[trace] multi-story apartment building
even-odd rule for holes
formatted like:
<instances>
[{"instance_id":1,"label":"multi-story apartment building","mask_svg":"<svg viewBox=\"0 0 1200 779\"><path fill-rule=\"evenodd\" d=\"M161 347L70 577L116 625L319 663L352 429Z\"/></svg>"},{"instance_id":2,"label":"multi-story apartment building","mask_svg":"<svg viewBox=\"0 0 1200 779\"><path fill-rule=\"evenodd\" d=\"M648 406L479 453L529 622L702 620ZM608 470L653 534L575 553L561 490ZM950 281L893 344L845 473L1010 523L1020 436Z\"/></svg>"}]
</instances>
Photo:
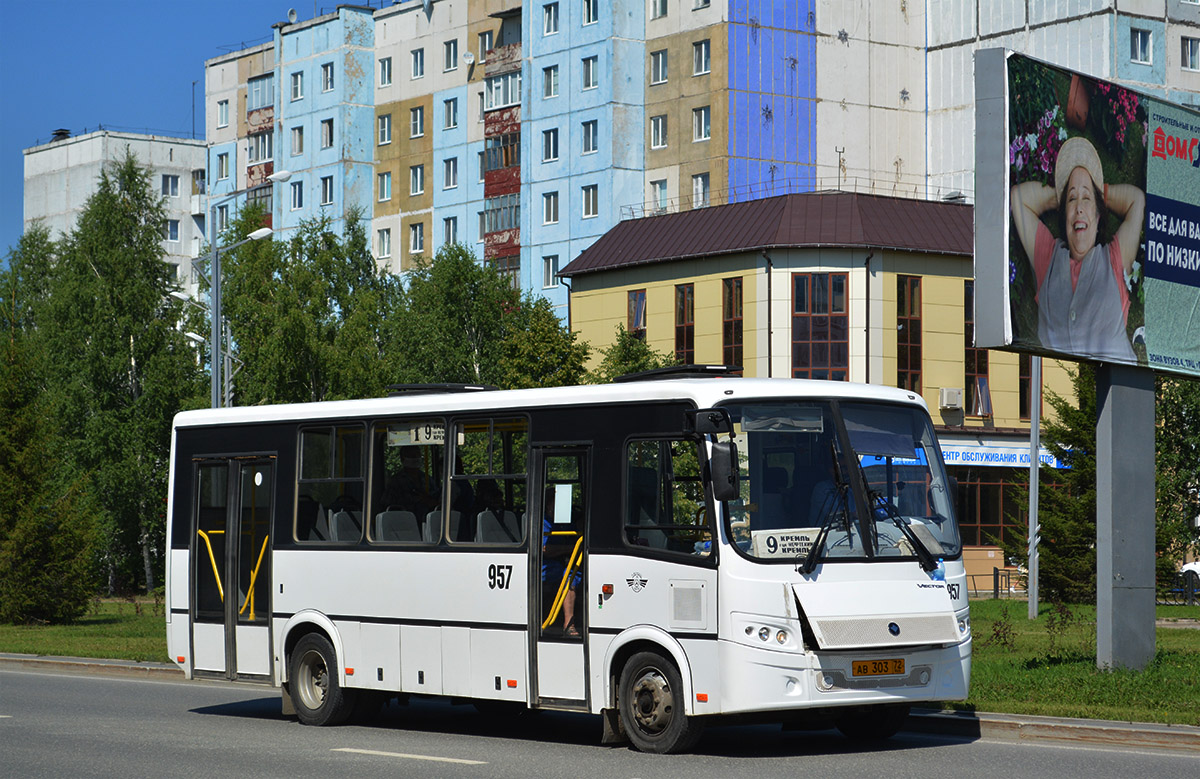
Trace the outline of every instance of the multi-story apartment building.
<instances>
[{"instance_id":1,"label":"multi-story apartment building","mask_svg":"<svg viewBox=\"0 0 1200 779\"><path fill-rule=\"evenodd\" d=\"M198 282L190 262L199 255L204 239L203 200L205 192L205 142L200 140L100 130L73 137L65 130L58 130L50 142L24 149L24 226L26 230L36 221L41 221L56 239L69 232L96 188L102 167L123 160L127 150L151 171L153 188L161 193L166 214L163 230L163 249L173 277L183 290L193 295Z\"/></svg>"}]
</instances>

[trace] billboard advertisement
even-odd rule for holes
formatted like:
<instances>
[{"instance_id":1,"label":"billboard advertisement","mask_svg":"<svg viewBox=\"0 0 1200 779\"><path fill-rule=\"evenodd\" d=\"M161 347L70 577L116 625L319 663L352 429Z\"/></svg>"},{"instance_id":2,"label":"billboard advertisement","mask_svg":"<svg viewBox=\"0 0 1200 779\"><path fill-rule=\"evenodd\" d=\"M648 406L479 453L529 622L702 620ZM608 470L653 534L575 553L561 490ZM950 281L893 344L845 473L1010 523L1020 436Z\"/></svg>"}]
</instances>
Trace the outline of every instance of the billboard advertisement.
<instances>
[{"instance_id":1,"label":"billboard advertisement","mask_svg":"<svg viewBox=\"0 0 1200 779\"><path fill-rule=\"evenodd\" d=\"M976 346L1006 348L1053 357L1123 364L1200 377L1200 111L1003 50L984 50L976 55Z\"/></svg>"}]
</instances>

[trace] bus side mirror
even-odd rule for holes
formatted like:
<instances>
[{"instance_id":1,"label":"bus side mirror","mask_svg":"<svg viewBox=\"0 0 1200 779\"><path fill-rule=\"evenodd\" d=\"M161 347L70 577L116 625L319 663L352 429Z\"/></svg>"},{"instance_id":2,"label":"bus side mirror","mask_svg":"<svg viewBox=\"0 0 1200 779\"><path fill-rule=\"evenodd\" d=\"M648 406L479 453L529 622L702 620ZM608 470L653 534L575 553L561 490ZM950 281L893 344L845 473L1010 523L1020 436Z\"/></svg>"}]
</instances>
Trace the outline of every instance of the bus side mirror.
<instances>
[{"instance_id":1,"label":"bus side mirror","mask_svg":"<svg viewBox=\"0 0 1200 779\"><path fill-rule=\"evenodd\" d=\"M710 472L713 488L714 499L718 501L731 501L740 497L739 475L737 470L738 456L736 443L731 440L714 442L711 446L711 452L709 460Z\"/></svg>"}]
</instances>

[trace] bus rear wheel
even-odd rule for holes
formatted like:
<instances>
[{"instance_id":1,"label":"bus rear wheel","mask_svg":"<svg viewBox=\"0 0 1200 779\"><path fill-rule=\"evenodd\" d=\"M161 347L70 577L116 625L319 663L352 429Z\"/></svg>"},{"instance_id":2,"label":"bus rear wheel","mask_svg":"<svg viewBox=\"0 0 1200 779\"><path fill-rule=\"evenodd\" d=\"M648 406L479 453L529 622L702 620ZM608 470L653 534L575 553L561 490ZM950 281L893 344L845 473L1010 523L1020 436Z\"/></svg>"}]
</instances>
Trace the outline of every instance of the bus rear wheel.
<instances>
[{"instance_id":1,"label":"bus rear wheel","mask_svg":"<svg viewBox=\"0 0 1200 779\"><path fill-rule=\"evenodd\" d=\"M894 736L903 726L910 712L909 705L878 705L849 711L837 720L836 725L838 730L851 740L864 743L882 741Z\"/></svg>"},{"instance_id":2,"label":"bus rear wheel","mask_svg":"<svg viewBox=\"0 0 1200 779\"><path fill-rule=\"evenodd\" d=\"M293 702L298 719L305 725L333 725L343 723L354 710L354 698L353 691L342 688L338 679L336 654L331 643L322 635L312 633L302 637L297 643L290 658L289 678Z\"/></svg>"},{"instance_id":3,"label":"bus rear wheel","mask_svg":"<svg viewBox=\"0 0 1200 779\"><path fill-rule=\"evenodd\" d=\"M686 714L681 676L674 664L655 652L638 652L627 661L621 673L618 691L620 716L627 734L636 748L649 753L675 753L690 749L698 741L703 729L703 722Z\"/></svg>"}]
</instances>

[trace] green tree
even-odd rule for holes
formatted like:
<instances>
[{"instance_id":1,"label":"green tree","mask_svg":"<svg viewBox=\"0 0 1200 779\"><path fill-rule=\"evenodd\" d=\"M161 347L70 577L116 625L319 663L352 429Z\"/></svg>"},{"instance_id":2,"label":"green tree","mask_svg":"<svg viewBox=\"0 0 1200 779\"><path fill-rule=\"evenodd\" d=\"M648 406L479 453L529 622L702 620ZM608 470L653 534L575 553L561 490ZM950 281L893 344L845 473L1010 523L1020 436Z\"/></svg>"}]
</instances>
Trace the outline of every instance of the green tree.
<instances>
[{"instance_id":1,"label":"green tree","mask_svg":"<svg viewBox=\"0 0 1200 779\"><path fill-rule=\"evenodd\" d=\"M36 346L34 307L44 299L44 283L54 250L46 229L36 226L26 233L8 258L8 270L0 270L0 414L0 506L5 507L0 513L0 621L16 623L66 622L85 612L96 583L94 510L83 479L69 478L57 455L57 431L46 400L45 352Z\"/></svg>"},{"instance_id":2,"label":"green tree","mask_svg":"<svg viewBox=\"0 0 1200 779\"><path fill-rule=\"evenodd\" d=\"M500 367L505 356L505 341L509 323L519 310L521 301L516 291L492 266L479 263L468 249L458 244L443 245L432 262L419 262L405 277L406 288L401 306L392 320L390 338L400 356L396 381L404 383L480 383L497 385L503 383L504 375ZM510 363L515 377L517 357Z\"/></svg>"},{"instance_id":3,"label":"green tree","mask_svg":"<svg viewBox=\"0 0 1200 779\"><path fill-rule=\"evenodd\" d=\"M589 351L587 344L577 342L577 334L571 331L558 316L546 298L525 293L518 308L505 319L506 328L497 372L496 385L510 389L534 387L566 386L580 384L585 374L585 364Z\"/></svg>"},{"instance_id":4,"label":"green tree","mask_svg":"<svg viewBox=\"0 0 1200 779\"><path fill-rule=\"evenodd\" d=\"M1200 382L1160 376L1156 383L1156 479L1157 525L1156 541L1158 581L1163 584L1173 582L1174 576L1187 551L1200 552L1200 531L1195 524L1200 515Z\"/></svg>"},{"instance_id":5,"label":"green tree","mask_svg":"<svg viewBox=\"0 0 1200 779\"><path fill-rule=\"evenodd\" d=\"M601 361L595 369L587 374L587 383L609 383L621 375L671 366L678 362L673 355L664 354L653 349L642 339L630 334L622 324L618 324L614 342L607 347L600 349Z\"/></svg>"},{"instance_id":6,"label":"green tree","mask_svg":"<svg viewBox=\"0 0 1200 779\"><path fill-rule=\"evenodd\" d=\"M105 168L74 229L58 245L58 255L49 267L44 298L34 307L35 343L54 359L47 363L47 400L61 430L63 463L88 480L88 490L101 503L96 515L105 533L104 546L110 589L143 585L153 590L161 570L165 523L165 499L172 417L177 410L197 403L203 388L193 351L178 327L181 307L167 296L173 287L161 247L164 213L160 197L151 186L151 174L127 151L125 158Z\"/></svg>"},{"instance_id":7,"label":"green tree","mask_svg":"<svg viewBox=\"0 0 1200 779\"><path fill-rule=\"evenodd\" d=\"M236 357L245 365L235 380L237 404L299 402L380 396L392 378L395 357L388 352L385 334L400 294L398 280L380 270L372 257L362 217L356 210L347 215L343 236L334 235L327 215L304 221L290 241L254 241L222 256L224 286L222 306L229 324ZM233 243L261 225L262 213L248 208L240 214L224 242Z\"/></svg>"}]
</instances>

